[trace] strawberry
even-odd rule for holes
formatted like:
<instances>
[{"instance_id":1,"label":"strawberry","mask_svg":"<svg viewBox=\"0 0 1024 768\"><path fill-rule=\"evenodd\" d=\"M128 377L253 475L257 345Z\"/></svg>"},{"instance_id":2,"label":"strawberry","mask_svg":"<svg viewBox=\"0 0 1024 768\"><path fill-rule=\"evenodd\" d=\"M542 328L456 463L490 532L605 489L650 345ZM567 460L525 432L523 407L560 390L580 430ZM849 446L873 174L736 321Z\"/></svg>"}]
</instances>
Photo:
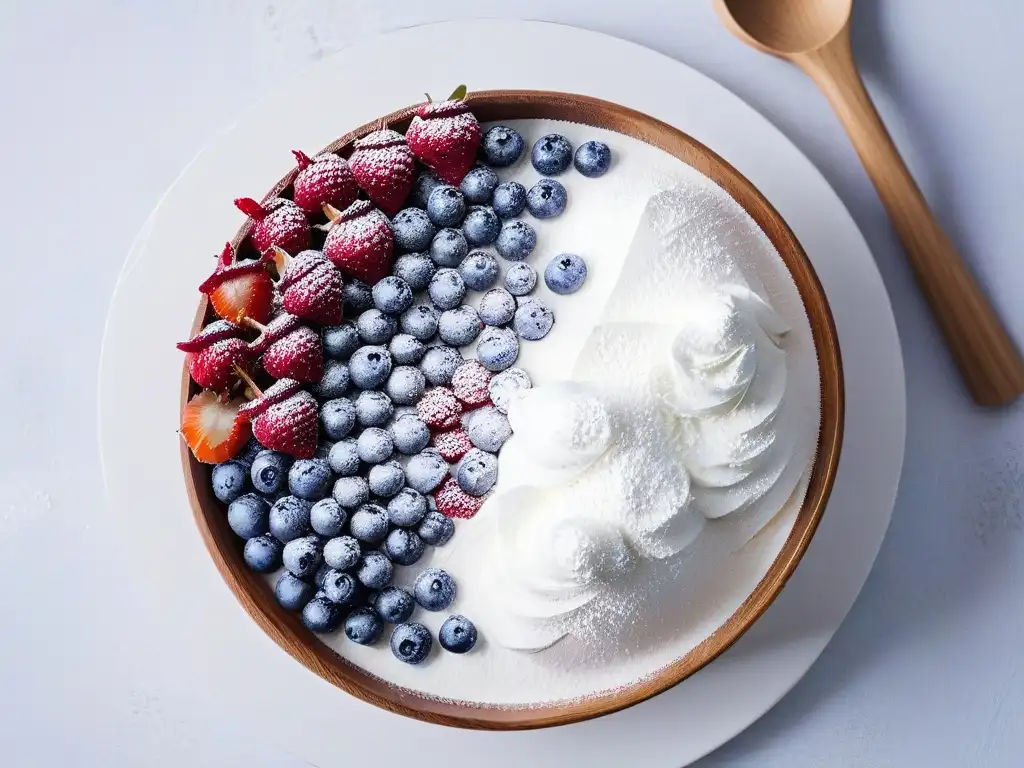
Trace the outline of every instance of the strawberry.
<instances>
[{"instance_id":1,"label":"strawberry","mask_svg":"<svg viewBox=\"0 0 1024 768\"><path fill-rule=\"evenodd\" d=\"M467 433L460 427L447 431L434 433L431 442L443 459L451 463L459 461L473 446Z\"/></svg>"},{"instance_id":2,"label":"strawberry","mask_svg":"<svg viewBox=\"0 0 1024 768\"><path fill-rule=\"evenodd\" d=\"M251 437L251 429L247 420L239 416L239 411L245 400L241 398L233 398L208 390L204 390L191 398L183 409L180 433L197 460L204 463L219 464L239 454Z\"/></svg>"},{"instance_id":3,"label":"strawberry","mask_svg":"<svg viewBox=\"0 0 1024 768\"><path fill-rule=\"evenodd\" d=\"M415 160L404 136L394 130L382 129L371 133L356 141L349 163L356 181L372 202L389 216L394 216L401 208L408 196L415 179Z\"/></svg>"},{"instance_id":4,"label":"strawberry","mask_svg":"<svg viewBox=\"0 0 1024 768\"><path fill-rule=\"evenodd\" d=\"M233 323L223 320L218 320L203 328L198 334L187 341L178 343L177 348L189 354L187 357L190 375L195 382L205 389L219 391L224 390L231 386L238 377L233 366L237 365L244 369L251 367L252 355L249 345L243 338L243 329Z\"/></svg>"},{"instance_id":5,"label":"strawberry","mask_svg":"<svg viewBox=\"0 0 1024 768\"><path fill-rule=\"evenodd\" d=\"M324 370L324 355L320 335L300 322L294 315L283 313L264 326L247 319L242 322L260 331L260 336L251 343L250 347L254 354L262 354L262 364L265 371L275 379L294 379L308 383L319 382Z\"/></svg>"},{"instance_id":6,"label":"strawberry","mask_svg":"<svg viewBox=\"0 0 1024 768\"><path fill-rule=\"evenodd\" d=\"M416 404L417 414L430 427L434 429L449 429L458 425L463 409L462 405L449 388L441 386L429 389Z\"/></svg>"},{"instance_id":7,"label":"strawberry","mask_svg":"<svg viewBox=\"0 0 1024 768\"><path fill-rule=\"evenodd\" d=\"M308 214L320 214L323 204L329 204L342 209L354 202L358 194L358 187L348 162L339 156L332 153L323 153L312 159L300 150L292 150L300 170L293 181L293 201Z\"/></svg>"},{"instance_id":8,"label":"strawberry","mask_svg":"<svg viewBox=\"0 0 1024 768\"><path fill-rule=\"evenodd\" d=\"M325 325L335 325L341 322L343 310L342 294L343 282L342 275L332 263L319 251L309 250L302 252L289 261L278 284L282 297L283 310L292 314Z\"/></svg>"},{"instance_id":9,"label":"strawberry","mask_svg":"<svg viewBox=\"0 0 1024 768\"><path fill-rule=\"evenodd\" d=\"M304 211L292 201L280 198L274 198L261 204L250 198L239 198L234 201L235 206L254 221L250 237L252 244L258 252L263 253L273 246L278 246L292 255L310 247L311 242L309 222Z\"/></svg>"},{"instance_id":10,"label":"strawberry","mask_svg":"<svg viewBox=\"0 0 1024 768\"><path fill-rule=\"evenodd\" d=\"M264 322L269 318L273 299L273 285L268 269L271 258L268 254L259 259L235 262L232 246L228 242L223 250L214 273L199 286L199 291L208 296L216 313L227 321L236 322L244 315L258 322Z\"/></svg>"},{"instance_id":11,"label":"strawberry","mask_svg":"<svg viewBox=\"0 0 1024 768\"><path fill-rule=\"evenodd\" d=\"M462 99L450 100L438 103L429 102L419 107L406 133L406 140L414 156L430 168L447 184L458 187L466 173L474 166L481 139L481 128L475 116L471 113L467 104Z\"/></svg>"},{"instance_id":12,"label":"strawberry","mask_svg":"<svg viewBox=\"0 0 1024 768\"><path fill-rule=\"evenodd\" d=\"M434 492L433 496L437 510L448 517L467 519L474 517L484 503L486 497L475 497L465 492L459 485L455 478L450 477Z\"/></svg>"},{"instance_id":13,"label":"strawberry","mask_svg":"<svg viewBox=\"0 0 1024 768\"><path fill-rule=\"evenodd\" d=\"M239 410L240 416L252 420L252 431L258 442L266 448L278 451L297 458L309 458L314 455L318 442L318 403L311 394L301 389L299 382L285 377L276 382L264 392L259 392L256 399L244 404Z\"/></svg>"},{"instance_id":14,"label":"strawberry","mask_svg":"<svg viewBox=\"0 0 1024 768\"><path fill-rule=\"evenodd\" d=\"M473 407L484 405L490 401L489 386L493 374L484 367L479 361L469 360L459 366L454 373L451 384L453 392L458 399L466 405Z\"/></svg>"},{"instance_id":15,"label":"strawberry","mask_svg":"<svg viewBox=\"0 0 1024 768\"><path fill-rule=\"evenodd\" d=\"M325 206L324 212L331 221L327 226L329 230L324 246L324 254L344 273L372 285L390 273L394 252L394 238L390 223L384 214L367 201L359 199L343 211L339 211L331 206Z\"/></svg>"}]
</instances>

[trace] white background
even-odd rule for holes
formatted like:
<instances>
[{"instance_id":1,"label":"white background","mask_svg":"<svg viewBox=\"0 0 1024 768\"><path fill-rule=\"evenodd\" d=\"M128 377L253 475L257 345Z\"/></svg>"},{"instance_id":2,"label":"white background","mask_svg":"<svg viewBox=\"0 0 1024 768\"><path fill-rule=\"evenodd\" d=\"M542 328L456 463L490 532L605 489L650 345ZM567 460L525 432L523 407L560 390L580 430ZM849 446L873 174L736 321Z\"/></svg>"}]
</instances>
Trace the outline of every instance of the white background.
<instances>
[{"instance_id":1,"label":"white background","mask_svg":"<svg viewBox=\"0 0 1024 768\"><path fill-rule=\"evenodd\" d=\"M1019 720L1024 694L1019 668L1024 658L1024 410L979 412L963 396L872 189L823 101L799 72L742 47L720 28L707 2L632 0L628 3L471 1L387 2L197 0L71 3L7 0L0 7L0 227L9 300L0 360L0 613L0 762L6 766L306 766L273 745L273 712L261 723L238 722L160 673L160 661L146 655L144 637L160 614L113 545L117 537L104 513L95 432L95 371L106 303L132 238L165 188L204 142L269 87L331 50L380 31L448 18L512 15L570 23L629 38L691 64L738 93L780 126L825 173L864 230L893 298L907 365L909 419L906 467L890 533L861 598L823 656L797 688L750 730L703 762L707 766L1019 765L1024 746ZM854 44L872 93L940 218L972 262L1018 339L1024 339L1024 261L1020 257L1024 116L1019 103L1024 56L1015 35L1024 25L1024 8L1013 2L970 4L921 0L856 0ZM474 67L509 66L496 40L493 61L467 62L467 82Z\"/></svg>"}]
</instances>

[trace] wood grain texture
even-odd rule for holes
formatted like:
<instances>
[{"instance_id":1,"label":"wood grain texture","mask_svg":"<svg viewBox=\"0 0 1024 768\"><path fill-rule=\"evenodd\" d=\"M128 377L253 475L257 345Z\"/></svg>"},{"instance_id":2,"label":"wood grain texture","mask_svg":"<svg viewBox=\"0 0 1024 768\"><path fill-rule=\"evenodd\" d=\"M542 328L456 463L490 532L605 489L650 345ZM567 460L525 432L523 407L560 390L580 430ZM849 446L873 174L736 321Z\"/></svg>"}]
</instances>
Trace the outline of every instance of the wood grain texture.
<instances>
[{"instance_id":1,"label":"wood grain texture","mask_svg":"<svg viewBox=\"0 0 1024 768\"><path fill-rule=\"evenodd\" d=\"M1005 405L1024 393L1024 359L991 304L933 214L895 146L860 78L852 53L850 35L851 0L716 0L716 8L725 25L740 39L759 50L792 61L814 80L837 114L892 221L922 290L971 395L979 405Z\"/></svg>"},{"instance_id":2,"label":"wood grain texture","mask_svg":"<svg viewBox=\"0 0 1024 768\"><path fill-rule=\"evenodd\" d=\"M197 527L220 573L245 610L278 645L314 673L352 695L391 712L442 725L476 729L511 730L554 726L592 718L634 705L669 688L702 668L731 646L770 605L795 570L822 517L834 480L842 443L844 408L843 376L835 328L824 292L805 253L786 223L751 183L708 148L671 126L624 107L584 96L534 91L493 91L471 94L469 100L480 121L548 118L574 121L619 132L661 148L711 178L744 207L773 243L792 275L809 317L821 375L822 413L818 449L805 500L791 532L768 572L734 614L699 646L653 676L627 688L581 700L527 708L512 709L438 701L389 684L350 664L305 628L297 616L281 610L262 578L243 565L241 540L228 528L224 506L212 495L209 466L197 463L184 443L180 449L186 485ZM354 140L376 128L380 121L373 121L333 142L327 149L347 155ZM408 125L413 109L407 107L383 118L387 125L401 131ZM202 299L193 323L193 333L210 319L208 303ZM185 368L182 375L181 405L196 391ZM294 169L267 194L288 196ZM248 223L234 236L235 247L243 247L250 227Z\"/></svg>"}]
</instances>

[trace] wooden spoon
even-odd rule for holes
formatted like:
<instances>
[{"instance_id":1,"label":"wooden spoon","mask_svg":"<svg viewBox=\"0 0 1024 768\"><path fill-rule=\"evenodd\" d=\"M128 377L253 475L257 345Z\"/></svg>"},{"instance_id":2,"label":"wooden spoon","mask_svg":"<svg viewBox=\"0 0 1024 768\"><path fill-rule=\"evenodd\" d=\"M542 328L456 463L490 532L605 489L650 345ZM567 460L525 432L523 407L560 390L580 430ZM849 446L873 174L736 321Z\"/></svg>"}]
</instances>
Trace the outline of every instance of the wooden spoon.
<instances>
[{"instance_id":1,"label":"wooden spoon","mask_svg":"<svg viewBox=\"0 0 1024 768\"><path fill-rule=\"evenodd\" d=\"M849 29L852 0L715 0L716 10L726 27L742 41L761 51L789 60L811 77L826 96L844 126L899 235L921 287L975 402L984 405L1006 404L1024 392L1024 361L994 310L933 215L893 143L862 82L852 56Z\"/></svg>"}]
</instances>

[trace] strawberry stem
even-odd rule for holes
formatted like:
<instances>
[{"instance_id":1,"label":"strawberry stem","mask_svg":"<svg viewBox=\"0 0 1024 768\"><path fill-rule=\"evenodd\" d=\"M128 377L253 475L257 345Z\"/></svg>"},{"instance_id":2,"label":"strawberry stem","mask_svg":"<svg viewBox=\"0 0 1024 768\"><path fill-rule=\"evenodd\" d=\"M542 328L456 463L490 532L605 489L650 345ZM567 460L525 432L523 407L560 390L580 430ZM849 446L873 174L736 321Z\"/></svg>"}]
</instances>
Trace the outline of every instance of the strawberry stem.
<instances>
[{"instance_id":1,"label":"strawberry stem","mask_svg":"<svg viewBox=\"0 0 1024 768\"><path fill-rule=\"evenodd\" d=\"M258 397L263 397L263 392L262 391L245 370L236 363L233 365L235 372L238 376L253 392Z\"/></svg>"},{"instance_id":2,"label":"strawberry stem","mask_svg":"<svg viewBox=\"0 0 1024 768\"><path fill-rule=\"evenodd\" d=\"M243 315L238 318L238 324L244 325L262 334L267 332L267 326L246 316Z\"/></svg>"},{"instance_id":3,"label":"strawberry stem","mask_svg":"<svg viewBox=\"0 0 1024 768\"><path fill-rule=\"evenodd\" d=\"M303 170L311 164L312 162L311 158L306 154L300 150L292 150L292 153L296 160L300 170Z\"/></svg>"},{"instance_id":4,"label":"strawberry stem","mask_svg":"<svg viewBox=\"0 0 1024 768\"><path fill-rule=\"evenodd\" d=\"M234 200L235 206L246 215L256 220L262 220L268 213L258 202L251 198L239 198Z\"/></svg>"},{"instance_id":5,"label":"strawberry stem","mask_svg":"<svg viewBox=\"0 0 1024 768\"><path fill-rule=\"evenodd\" d=\"M433 103L433 99L429 93L424 94L428 103Z\"/></svg>"},{"instance_id":6,"label":"strawberry stem","mask_svg":"<svg viewBox=\"0 0 1024 768\"><path fill-rule=\"evenodd\" d=\"M332 223L337 221L341 217L342 212L332 205L328 203L324 203L322 206L322 210L325 215Z\"/></svg>"}]
</instances>

